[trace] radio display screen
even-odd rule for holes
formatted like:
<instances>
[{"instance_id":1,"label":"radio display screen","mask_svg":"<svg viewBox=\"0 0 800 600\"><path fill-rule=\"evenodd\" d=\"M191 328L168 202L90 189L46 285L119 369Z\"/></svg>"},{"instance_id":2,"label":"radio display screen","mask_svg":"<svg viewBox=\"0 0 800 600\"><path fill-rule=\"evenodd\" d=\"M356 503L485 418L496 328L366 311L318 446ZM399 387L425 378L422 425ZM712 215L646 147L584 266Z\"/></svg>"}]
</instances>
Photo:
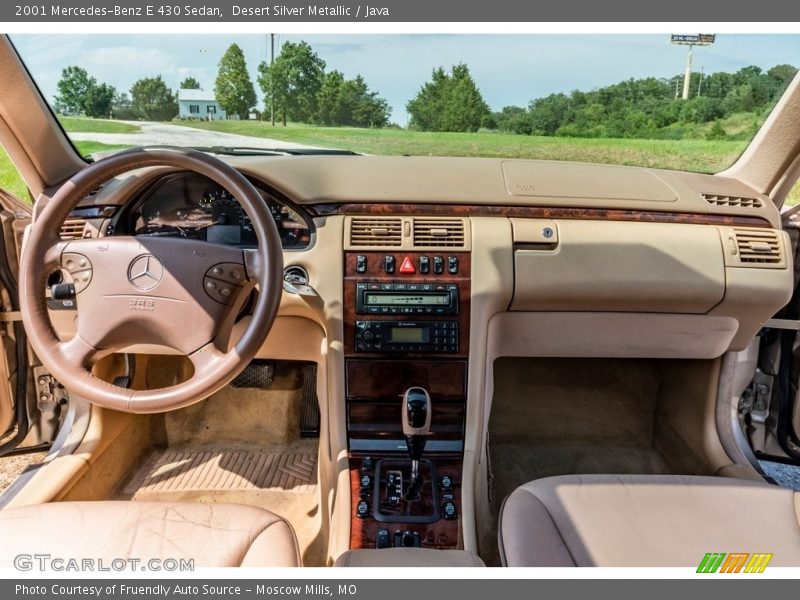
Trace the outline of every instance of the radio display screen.
<instances>
[{"instance_id":1,"label":"radio display screen","mask_svg":"<svg viewBox=\"0 0 800 600\"><path fill-rule=\"evenodd\" d=\"M429 339L429 329L426 327L391 327L390 330L389 343L428 343Z\"/></svg>"},{"instance_id":2,"label":"radio display screen","mask_svg":"<svg viewBox=\"0 0 800 600\"><path fill-rule=\"evenodd\" d=\"M365 302L367 305L396 306L450 306L450 295L446 293L442 294L405 294L377 293L367 292L365 295Z\"/></svg>"}]
</instances>

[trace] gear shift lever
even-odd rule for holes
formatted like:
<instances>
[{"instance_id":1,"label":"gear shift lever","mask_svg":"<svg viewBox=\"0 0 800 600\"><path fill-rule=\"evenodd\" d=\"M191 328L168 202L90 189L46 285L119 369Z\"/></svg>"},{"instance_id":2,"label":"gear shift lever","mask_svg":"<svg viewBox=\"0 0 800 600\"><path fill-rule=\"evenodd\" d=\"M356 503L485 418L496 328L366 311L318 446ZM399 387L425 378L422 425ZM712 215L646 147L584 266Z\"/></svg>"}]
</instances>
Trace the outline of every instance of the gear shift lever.
<instances>
[{"instance_id":1,"label":"gear shift lever","mask_svg":"<svg viewBox=\"0 0 800 600\"><path fill-rule=\"evenodd\" d=\"M418 499L421 484L419 473L419 463L430 431L431 415L432 410L430 396L424 388L413 387L406 390L403 396L402 411L402 424L408 450L412 463L411 477L412 481L406 496L407 500Z\"/></svg>"}]
</instances>

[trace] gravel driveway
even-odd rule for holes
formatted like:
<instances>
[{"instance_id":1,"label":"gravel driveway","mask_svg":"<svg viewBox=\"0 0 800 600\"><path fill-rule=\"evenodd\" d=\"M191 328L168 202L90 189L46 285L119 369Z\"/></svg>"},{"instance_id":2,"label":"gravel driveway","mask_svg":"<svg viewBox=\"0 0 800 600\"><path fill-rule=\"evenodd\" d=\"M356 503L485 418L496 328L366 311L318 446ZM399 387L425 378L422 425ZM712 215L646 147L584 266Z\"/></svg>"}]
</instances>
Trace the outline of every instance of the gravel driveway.
<instances>
[{"instance_id":1,"label":"gravel driveway","mask_svg":"<svg viewBox=\"0 0 800 600\"><path fill-rule=\"evenodd\" d=\"M93 141L110 144L138 146L153 145L198 146L216 146L270 148L315 148L313 146L272 139L211 131L165 123L151 122L129 121L130 124L140 127L141 131L134 133L110 133L72 132L68 134L71 139L82 141Z\"/></svg>"}]
</instances>

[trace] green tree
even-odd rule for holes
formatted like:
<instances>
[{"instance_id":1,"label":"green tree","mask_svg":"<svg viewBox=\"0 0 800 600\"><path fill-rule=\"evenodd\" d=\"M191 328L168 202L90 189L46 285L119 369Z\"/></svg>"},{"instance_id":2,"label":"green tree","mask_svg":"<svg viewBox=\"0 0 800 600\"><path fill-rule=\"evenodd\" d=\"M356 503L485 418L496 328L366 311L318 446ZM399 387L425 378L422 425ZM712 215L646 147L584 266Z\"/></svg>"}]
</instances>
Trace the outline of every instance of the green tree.
<instances>
[{"instance_id":1,"label":"green tree","mask_svg":"<svg viewBox=\"0 0 800 600\"><path fill-rule=\"evenodd\" d=\"M110 118L112 103L116 93L115 88L107 84L102 84L94 84L89 87L84 98L84 111L87 116L98 118Z\"/></svg>"},{"instance_id":2,"label":"green tree","mask_svg":"<svg viewBox=\"0 0 800 600\"><path fill-rule=\"evenodd\" d=\"M85 110L85 102L87 93L92 86L96 84L96 80L88 75L86 70L77 66L68 66L62 70L62 75L57 84L58 94L55 99L55 108L57 112L67 115L77 115L84 114Z\"/></svg>"},{"instance_id":3,"label":"green tree","mask_svg":"<svg viewBox=\"0 0 800 600\"><path fill-rule=\"evenodd\" d=\"M453 65L449 74L441 67L433 69L430 81L425 83L415 97L407 103L406 107L411 116L410 123L411 127L427 131L477 131L486 117L490 116L490 111L471 75L466 64Z\"/></svg>"},{"instance_id":4,"label":"green tree","mask_svg":"<svg viewBox=\"0 0 800 600\"><path fill-rule=\"evenodd\" d=\"M283 45L272 66L263 61L259 66L258 82L265 96L265 105L268 110L273 102L285 125L288 119L303 122L311 122L318 117L317 98L324 81L326 63L316 54L308 43L302 41L297 43L288 42Z\"/></svg>"},{"instance_id":5,"label":"green tree","mask_svg":"<svg viewBox=\"0 0 800 600\"><path fill-rule=\"evenodd\" d=\"M243 52L237 44L232 44L226 51L220 60L218 75L215 82L215 96L220 106L229 114L236 114L242 119L246 119L251 109L255 106L257 101L254 89L248 73Z\"/></svg>"},{"instance_id":6,"label":"green tree","mask_svg":"<svg viewBox=\"0 0 800 600\"><path fill-rule=\"evenodd\" d=\"M317 97L318 112L317 113L317 119L321 124L328 125L333 125L342 124L346 118L345 111L343 104L343 89L345 82L345 77L340 71L335 70L325 74L324 78Z\"/></svg>"},{"instance_id":7,"label":"green tree","mask_svg":"<svg viewBox=\"0 0 800 600\"><path fill-rule=\"evenodd\" d=\"M131 120L139 117L133 107L132 103L128 94L123 92L115 94L111 107L111 115L113 119Z\"/></svg>"},{"instance_id":8,"label":"green tree","mask_svg":"<svg viewBox=\"0 0 800 600\"><path fill-rule=\"evenodd\" d=\"M173 119L178 113L178 106L177 97L159 75L153 78L143 78L134 83L130 91L132 108L140 118L157 121L167 121Z\"/></svg>"},{"instance_id":9,"label":"green tree","mask_svg":"<svg viewBox=\"0 0 800 600\"><path fill-rule=\"evenodd\" d=\"M192 77L187 77L180 83L179 89L197 89L197 90L201 89L200 83L196 79Z\"/></svg>"},{"instance_id":10,"label":"green tree","mask_svg":"<svg viewBox=\"0 0 800 600\"><path fill-rule=\"evenodd\" d=\"M318 111L317 116L317 122L329 125L344 125L360 127L379 128L388 125L390 110L386 100L378 96L377 92L370 91L366 81L359 75L351 80L346 80L340 71L332 71L325 76L317 98Z\"/></svg>"},{"instance_id":11,"label":"green tree","mask_svg":"<svg viewBox=\"0 0 800 600\"><path fill-rule=\"evenodd\" d=\"M412 128L428 131L443 131L443 116L447 101L447 96L451 79L442 67L433 69L430 81L425 83L415 97L407 103L406 108L411 117L409 124Z\"/></svg>"},{"instance_id":12,"label":"green tree","mask_svg":"<svg viewBox=\"0 0 800 600\"><path fill-rule=\"evenodd\" d=\"M550 136L555 135L556 131L565 123L569 121L570 101L568 97L562 93L559 93L535 100L531 103L529 120L532 133L536 135L543 135Z\"/></svg>"},{"instance_id":13,"label":"green tree","mask_svg":"<svg viewBox=\"0 0 800 600\"><path fill-rule=\"evenodd\" d=\"M499 130L511 133L529 135L532 130L529 113L525 108L518 106L506 106L499 112L494 114L495 121Z\"/></svg>"}]
</instances>

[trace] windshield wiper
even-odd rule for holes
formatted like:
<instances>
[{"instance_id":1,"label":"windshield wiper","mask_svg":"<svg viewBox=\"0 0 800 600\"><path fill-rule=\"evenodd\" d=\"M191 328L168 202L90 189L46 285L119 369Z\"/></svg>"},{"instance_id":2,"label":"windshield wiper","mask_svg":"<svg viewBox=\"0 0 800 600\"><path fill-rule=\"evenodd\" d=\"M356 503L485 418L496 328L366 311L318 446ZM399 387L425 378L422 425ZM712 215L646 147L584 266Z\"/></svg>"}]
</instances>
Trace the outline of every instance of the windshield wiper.
<instances>
[{"instance_id":1,"label":"windshield wiper","mask_svg":"<svg viewBox=\"0 0 800 600\"><path fill-rule=\"evenodd\" d=\"M349 150L335 149L313 148L269 148L247 147L205 146L192 147L198 151L216 154L236 156L261 155L289 155L293 156L332 155L348 155L355 156L360 154Z\"/></svg>"}]
</instances>

